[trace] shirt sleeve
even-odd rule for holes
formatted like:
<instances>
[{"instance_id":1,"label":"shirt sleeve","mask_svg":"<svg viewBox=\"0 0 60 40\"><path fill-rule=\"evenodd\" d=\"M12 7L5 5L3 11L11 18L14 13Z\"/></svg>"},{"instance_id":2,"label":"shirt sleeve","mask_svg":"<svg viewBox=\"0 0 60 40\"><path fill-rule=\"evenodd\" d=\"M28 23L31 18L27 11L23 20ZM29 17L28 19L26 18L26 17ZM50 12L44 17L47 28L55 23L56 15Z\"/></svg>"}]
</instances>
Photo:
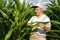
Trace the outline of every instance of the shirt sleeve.
<instances>
[{"instance_id":1,"label":"shirt sleeve","mask_svg":"<svg viewBox=\"0 0 60 40\"><path fill-rule=\"evenodd\" d=\"M26 23L31 23L33 19L33 17L31 17L31 19Z\"/></svg>"},{"instance_id":2,"label":"shirt sleeve","mask_svg":"<svg viewBox=\"0 0 60 40\"><path fill-rule=\"evenodd\" d=\"M45 25L47 27L51 27L51 22L50 22Z\"/></svg>"},{"instance_id":3,"label":"shirt sleeve","mask_svg":"<svg viewBox=\"0 0 60 40\"><path fill-rule=\"evenodd\" d=\"M47 27L51 27L51 22L48 16L45 20L47 22L48 22L45 26Z\"/></svg>"}]
</instances>

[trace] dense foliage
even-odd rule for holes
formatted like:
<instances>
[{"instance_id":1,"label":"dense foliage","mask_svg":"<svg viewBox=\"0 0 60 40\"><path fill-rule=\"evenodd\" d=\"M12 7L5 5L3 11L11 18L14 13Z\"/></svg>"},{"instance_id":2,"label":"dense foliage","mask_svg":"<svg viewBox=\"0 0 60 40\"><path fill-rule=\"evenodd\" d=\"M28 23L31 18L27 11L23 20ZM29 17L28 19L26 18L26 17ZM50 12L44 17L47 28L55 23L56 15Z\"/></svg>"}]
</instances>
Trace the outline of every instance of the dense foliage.
<instances>
[{"instance_id":1,"label":"dense foliage","mask_svg":"<svg viewBox=\"0 0 60 40\"><path fill-rule=\"evenodd\" d=\"M8 4L5 0L0 0L0 40L28 40L29 39L29 35L30 31L31 28L26 25L27 21L34 15L34 11L31 7L31 4L26 4L25 1L22 3L19 2L19 0L8 0ZM52 25L52 30L51 31L47 33L47 40L60 40L60 0L54 0L50 2L53 3L49 5L51 6L48 6L47 10L45 11L46 15L48 15L49 16L51 20L51 25L52 23L51 27Z\"/></svg>"},{"instance_id":2,"label":"dense foliage","mask_svg":"<svg viewBox=\"0 0 60 40\"><path fill-rule=\"evenodd\" d=\"M28 21L33 14L33 12L31 11L33 11L30 7L31 5L30 4L26 4L25 1L21 4L19 1L20 0L15 0L11 1L13 0L8 0L8 5L6 1L2 0L0 0L0 40L27 40L29 38L26 38L30 36L28 34L30 33L29 29L30 31L30 28L26 26L27 21ZM13 4L13 2L14 2L14 3Z\"/></svg>"},{"instance_id":3,"label":"dense foliage","mask_svg":"<svg viewBox=\"0 0 60 40\"><path fill-rule=\"evenodd\" d=\"M49 32L48 33L47 39L50 40L60 40L60 0L54 0L52 1L51 2L51 3L48 7L47 11L45 11L48 16L49 16L51 20L51 21L52 26L51 24L52 28L50 29L53 29Z\"/></svg>"}]
</instances>

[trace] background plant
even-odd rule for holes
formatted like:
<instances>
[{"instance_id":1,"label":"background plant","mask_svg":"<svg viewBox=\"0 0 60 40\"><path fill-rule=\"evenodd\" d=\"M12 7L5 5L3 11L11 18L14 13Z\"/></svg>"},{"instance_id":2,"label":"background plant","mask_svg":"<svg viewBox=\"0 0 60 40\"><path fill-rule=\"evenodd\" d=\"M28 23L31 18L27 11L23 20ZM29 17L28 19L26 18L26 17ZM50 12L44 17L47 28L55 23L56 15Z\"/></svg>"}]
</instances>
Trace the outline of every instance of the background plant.
<instances>
[{"instance_id":1,"label":"background plant","mask_svg":"<svg viewBox=\"0 0 60 40\"><path fill-rule=\"evenodd\" d=\"M3 0L0 0L1 1L0 4L0 23L1 27L0 25L1 28L0 29L1 33L0 34L3 34L1 35L0 36L1 36L0 39L3 40L25 40L29 39L30 28L26 26L27 21L28 21L33 14L32 10L33 11L33 9L31 9L30 5L31 6L30 4L26 4L25 1L25 0L24 1L23 3L20 3L19 0L8 0L8 4L6 4L7 2ZM14 2L14 3L13 4L13 2Z\"/></svg>"},{"instance_id":2,"label":"background plant","mask_svg":"<svg viewBox=\"0 0 60 40\"><path fill-rule=\"evenodd\" d=\"M34 11L31 7L31 4L26 4L25 1L22 3L19 2L19 0L8 0L8 4L6 1L2 0L0 0L0 40L28 40L29 39L29 35L31 28L26 25L26 24L30 18L34 15ZM54 0L50 2L53 3L49 5L51 6L48 6L47 10L45 11L46 15L48 15L49 16L51 20L51 25L52 23L51 27L52 25L52 30L51 31L47 33L47 40L60 40L60 0Z\"/></svg>"},{"instance_id":3,"label":"background plant","mask_svg":"<svg viewBox=\"0 0 60 40\"><path fill-rule=\"evenodd\" d=\"M45 11L48 16L49 16L51 20L51 25L52 23L51 27L52 25L52 30L51 31L46 34L48 34L47 39L48 40L60 40L60 0L52 0L54 1L50 0L51 3L48 7L47 11Z\"/></svg>"}]
</instances>

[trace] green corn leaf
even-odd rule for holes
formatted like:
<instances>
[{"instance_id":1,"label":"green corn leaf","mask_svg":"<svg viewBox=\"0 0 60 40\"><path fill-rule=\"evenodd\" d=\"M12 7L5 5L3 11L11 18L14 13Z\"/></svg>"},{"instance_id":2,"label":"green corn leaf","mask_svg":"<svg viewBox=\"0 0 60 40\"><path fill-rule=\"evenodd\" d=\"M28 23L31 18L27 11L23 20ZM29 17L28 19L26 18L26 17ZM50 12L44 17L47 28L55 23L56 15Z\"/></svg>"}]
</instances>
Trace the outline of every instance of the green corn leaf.
<instances>
[{"instance_id":1,"label":"green corn leaf","mask_svg":"<svg viewBox=\"0 0 60 40\"><path fill-rule=\"evenodd\" d=\"M31 27L37 27L42 23L43 24L47 24L49 22L34 22L30 23L31 25Z\"/></svg>"},{"instance_id":2,"label":"green corn leaf","mask_svg":"<svg viewBox=\"0 0 60 40\"><path fill-rule=\"evenodd\" d=\"M0 11L1 13L4 18L8 19L8 15L1 10Z\"/></svg>"}]
</instances>

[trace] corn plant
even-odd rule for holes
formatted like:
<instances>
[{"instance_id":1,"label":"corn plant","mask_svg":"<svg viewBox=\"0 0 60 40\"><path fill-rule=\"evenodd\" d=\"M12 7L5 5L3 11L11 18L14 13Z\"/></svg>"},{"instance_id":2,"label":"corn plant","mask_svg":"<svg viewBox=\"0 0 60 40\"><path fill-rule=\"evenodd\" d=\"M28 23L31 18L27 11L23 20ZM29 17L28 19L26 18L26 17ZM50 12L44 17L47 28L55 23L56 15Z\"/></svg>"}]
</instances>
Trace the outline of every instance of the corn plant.
<instances>
[{"instance_id":1,"label":"corn plant","mask_svg":"<svg viewBox=\"0 0 60 40\"><path fill-rule=\"evenodd\" d=\"M59 33L60 29L60 0L54 0L52 1L50 0L51 3L49 7L48 5L48 8L46 12L46 14L50 17L52 26L51 25L52 28L50 32L48 32L47 36L47 40L60 40L60 31Z\"/></svg>"},{"instance_id":2,"label":"corn plant","mask_svg":"<svg viewBox=\"0 0 60 40\"><path fill-rule=\"evenodd\" d=\"M33 15L33 9L32 10L30 6L32 6L30 4L27 4L25 3L25 0L24 1L23 3L20 3L19 0L8 0L8 4L5 4L6 3L2 4L3 2L6 2L3 0L0 2L1 8L0 8L0 14L2 15L0 16L1 21L0 20L2 26L7 27L2 30L6 30L6 32L4 31L5 32L4 37L2 38L2 40L26 40L29 39L30 27L27 27L26 25L31 16ZM13 2L16 2L13 4ZM3 26L2 23L4 23ZM4 4L5 4L5 5ZM7 6L6 6L7 5ZM5 26L6 25L6 26ZM28 37L28 38L27 38Z\"/></svg>"},{"instance_id":3,"label":"corn plant","mask_svg":"<svg viewBox=\"0 0 60 40\"><path fill-rule=\"evenodd\" d=\"M27 4L26 5L25 0L24 1L23 3L20 3L19 0L8 0L8 4L7 5L7 1L1 0L0 1L0 40L28 40L29 39L29 35L31 28L32 27L28 27L26 24L30 18L35 14L32 13L34 13L33 9L29 6L31 6L31 4ZM49 5L47 11L44 12L50 17L52 24L51 22L52 26L52 30L51 31L47 33L47 40L60 40L60 0L54 0L50 2L53 4L50 4L50 7ZM14 3L13 4L13 2L14 2Z\"/></svg>"}]
</instances>

